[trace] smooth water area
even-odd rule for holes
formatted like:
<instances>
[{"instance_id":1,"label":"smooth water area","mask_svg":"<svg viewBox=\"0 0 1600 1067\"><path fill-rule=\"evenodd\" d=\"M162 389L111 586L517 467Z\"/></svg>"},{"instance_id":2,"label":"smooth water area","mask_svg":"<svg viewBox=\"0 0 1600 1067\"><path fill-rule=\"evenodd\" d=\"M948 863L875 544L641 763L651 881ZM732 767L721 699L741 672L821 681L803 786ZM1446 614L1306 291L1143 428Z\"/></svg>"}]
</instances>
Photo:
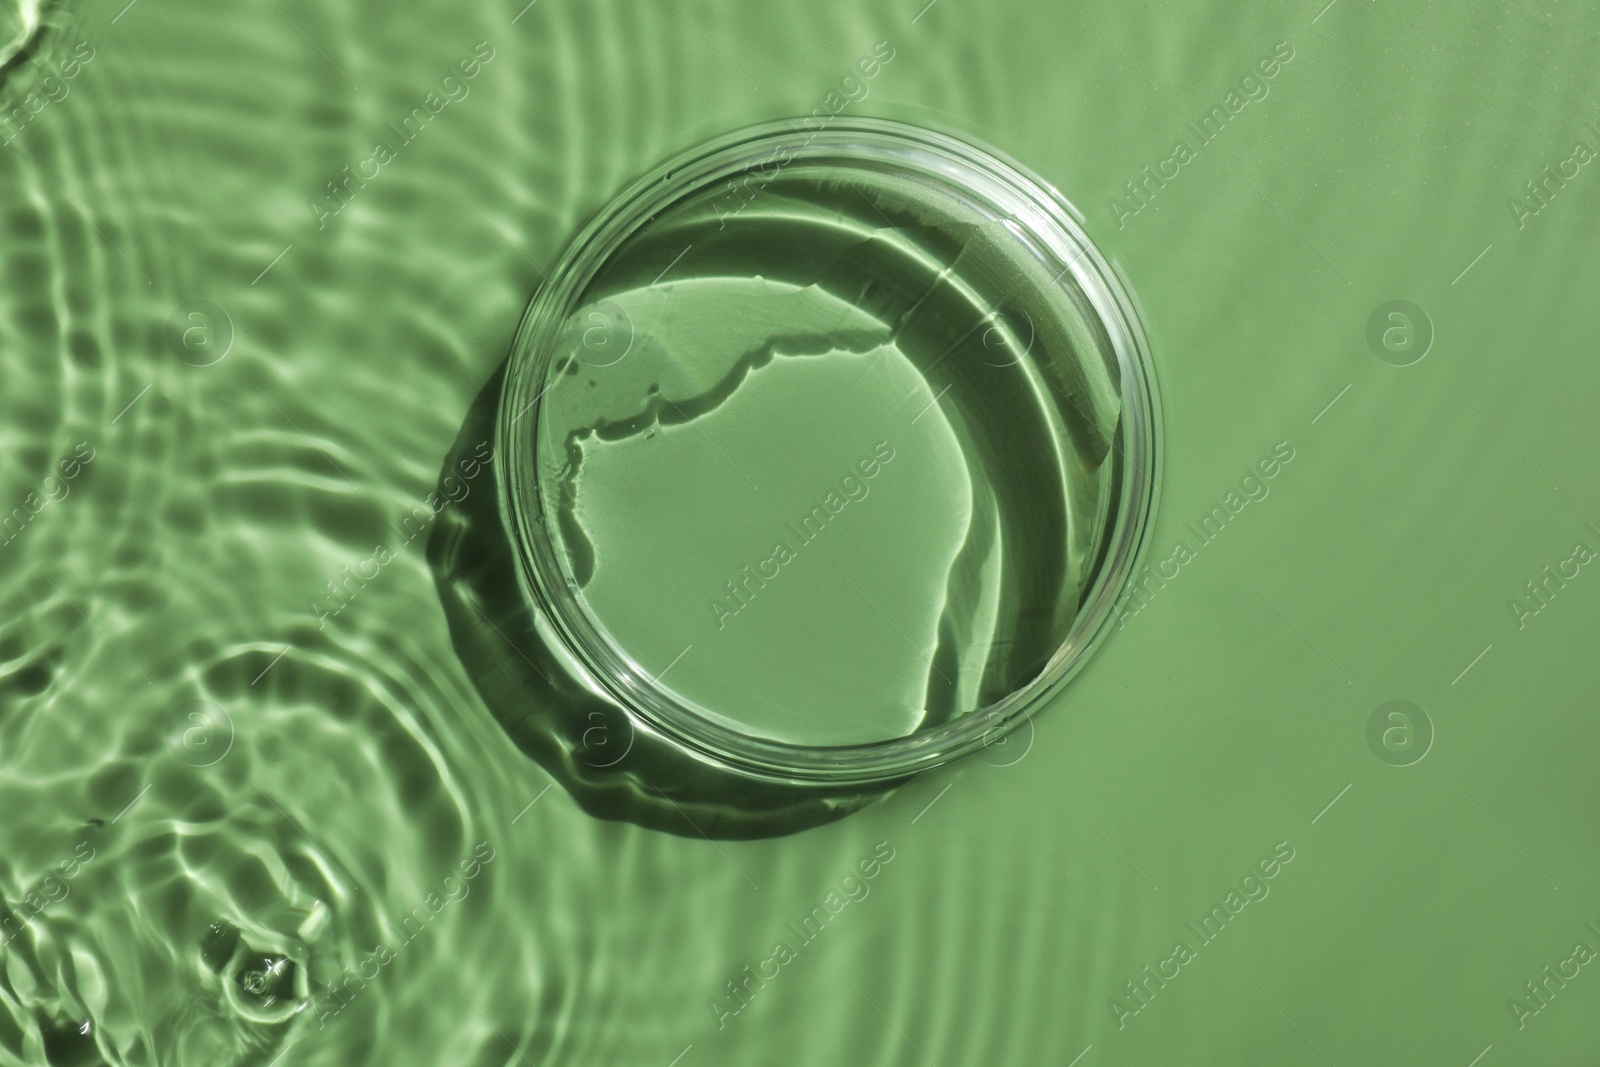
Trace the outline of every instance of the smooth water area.
<instances>
[{"instance_id":1,"label":"smooth water area","mask_svg":"<svg viewBox=\"0 0 1600 1067\"><path fill-rule=\"evenodd\" d=\"M61 0L0 92L0 1059L25 1064L828 1064L1511 1064L1584 1064L1600 1046L1600 978L1579 945L1600 951L1595 637L1600 586L1579 545L1600 549L1600 470L1585 436L1595 392L1597 177L1574 145L1600 146L1593 14L1568 5L1314 3L1153 9L1107 3L568 3L220 6L180 0L92 5ZM757 120L833 107L968 128L1058 184L1141 301L1162 377L1168 457L1145 589L1100 653L1029 731L805 832L735 841L593 816L510 738L458 656L425 547L494 466L440 471L474 399L506 356L521 311L568 234L628 180L698 139ZM853 519L890 500L898 451ZM852 464L889 436L829 441ZM858 63L882 40L894 54L867 79Z\"/></svg>"},{"instance_id":2,"label":"smooth water area","mask_svg":"<svg viewBox=\"0 0 1600 1067\"><path fill-rule=\"evenodd\" d=\"M873 354L831 352L799 362L777 358L710 415L585 451L575 521L593 545L596 567L582 595L587 609L608 622L611 639L644 662L674 667L669 688L702 707L719 710L733 725L796 743L837 744L888 739L910 733L923 724L945 578L959 549L971 507L964 466L948 427L929 420L896 443L873 435L889 394L900 400L930 392L897 354L881 350L884 381L852 390ZM738 461L724 461L717 449L741 445Z\"/></svg>"}]
</instances>

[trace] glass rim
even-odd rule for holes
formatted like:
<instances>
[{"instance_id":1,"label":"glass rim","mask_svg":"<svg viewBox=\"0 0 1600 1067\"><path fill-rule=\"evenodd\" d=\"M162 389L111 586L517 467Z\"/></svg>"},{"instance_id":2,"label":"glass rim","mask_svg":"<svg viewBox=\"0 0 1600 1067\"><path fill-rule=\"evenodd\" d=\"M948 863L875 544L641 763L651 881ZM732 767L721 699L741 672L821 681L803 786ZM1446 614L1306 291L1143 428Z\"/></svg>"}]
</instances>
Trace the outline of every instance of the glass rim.
<instances>
[{"instance_id":1,"label":"glass rim","mask_svg":"<svg viewBox=\"0 0 1600 1067\"><path fill-rule=\"evenodd\" d=\"M760 123L711 139L668 158L611 198L570 240L527 306L512 343L495 430L495 449L504 460L499 481L501 520L513 543L519 583L546 640L560 641L557 656L642 725L725 767L777 781L865 785L909 776L983 749L1004 737L1054 698L1090 659L1108 634L1116 605L1143 556L1160 484L1160 408L1154 368L1136 304L1082 227L1082 217L1056 189L999 152L953 136L895 120L849 118L808 130L808 117ZM689 193L788 152L782 168L848 148L852 159L869 160L932 177L980 198L985 190L1032 209L1023 217L991 196L982 206L1025 227L1029 244L1048 251L1078 286L1110 341L1120 377L1120 413L1111 449L1118 459L1113 510L1107 517L1104 560L1059 646L1037 675L994 703L957 716L944 725L885 740L839 746L795 744L739 731L705 717L658 684L645 669L598 632L561 575L545 525L537 464L537 426L558 332L611 254L663 210Z\"/></svg>"}]
</instances>

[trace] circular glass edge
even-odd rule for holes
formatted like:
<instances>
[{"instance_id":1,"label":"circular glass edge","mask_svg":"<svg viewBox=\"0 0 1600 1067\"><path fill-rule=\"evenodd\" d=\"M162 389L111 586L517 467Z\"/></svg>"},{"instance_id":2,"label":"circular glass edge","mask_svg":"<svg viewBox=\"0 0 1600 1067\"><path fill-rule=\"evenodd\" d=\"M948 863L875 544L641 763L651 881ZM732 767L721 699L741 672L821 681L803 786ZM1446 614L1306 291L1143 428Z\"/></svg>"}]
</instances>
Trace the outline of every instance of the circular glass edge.
<instances>
[{"instance_id":1,"label":"circular glass edge","mask_svg":"<svg viewBox=\"0 0 1600 1067\"><path fill-rule=\"evenodd\" d=\"M499 484L501 521L513 542L518 581L531 608L543 614L564 645L564 661L583 670L585 682L659 734L725 767L774 781L863 785L906 777L955 760L995 743L1053 700L1084 666L1108 635L1115 608L1144 556L1161 483L1161 428L1159 391L1141 316L1113 263L1107 262L1082 227L1082 215L1057 190L1003 153L960 137L885 118L840 120L819 131L805 132L803 119L759 123L696 145L664 161L605 203L568 242L526 308L512 343L495 431L495 451L505 459ZM1121 380L1122 410L1113 450L1121 455L1118 479L1125 488L1117 498L1103 563L1065 638L1037 677L993 705L970 712L934 729L880 742L842 746L806 746L753 736L713 722L666 695L642 666L615 648L611 664L597 653L614 651L603 639L584 640L582 613L563 581L549 581L539 566L556 575L538 491L536 430L512 436L512 426L528 415L535 428L555 333L601 266L622 242L685 194L724 173L738 173L770 150L795 149L790 164L811 150L846 145L879 149L884 159L906 166L908 149L950 177L977 172L1039 208L1060 234L1030 224L1026 234L1066 264L1111 342Z\"/></svg>"}]
</instances>

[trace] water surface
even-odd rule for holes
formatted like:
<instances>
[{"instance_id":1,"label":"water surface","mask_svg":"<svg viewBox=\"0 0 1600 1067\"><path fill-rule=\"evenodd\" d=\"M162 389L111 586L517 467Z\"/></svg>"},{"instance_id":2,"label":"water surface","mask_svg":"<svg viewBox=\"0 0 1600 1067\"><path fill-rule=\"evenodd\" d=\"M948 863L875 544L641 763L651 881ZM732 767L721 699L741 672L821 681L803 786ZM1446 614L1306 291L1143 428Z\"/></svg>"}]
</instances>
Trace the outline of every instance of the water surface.
<instances>
[{"instance_id":1,"label":"water surface","mask_svg":"<svg viewBox=\"0 0 1600 1067\"><path fill-rule=\"evenodd\" d=\"M1594 811L1596 589L1587 567L1527 590L1600 534L1600 479L1585 435L1594 393L1596 174L1586 165L1527 204L1526 185L1600 139L1593 11L1556 3L1157 7L879 2L765 8L732 2L326 5L57 2L3 74L0 167L0 840L0 1045L8 1062L147 1064L939 1064L1530 1063L1573 1064L1600 1047L1590 966L1538 998L1526 985L1600 940ZM1064 189L1143 304L1163 380L1168 450L1148 593L1092 665L1028 733L806 833L732 842L593 817L515 744L461 666L426 556L442 462L562 239L626 180L695 140L748 122L836 107L963 128L1019 158ZM1432 346L1404 368L1367 347L1368 318L1396 298L1425 309ZM1373 711L1397 698L1427 713L1433 740L1419 763L1367 742ZM894 57L864 82L857 62L883 40ZM1217 907L1231 917L1209 941L1189 931ZM23 22L0 6L0 51ZM1221 506L1220 534L1191 530Z\"/></svg>"}]
</instances>

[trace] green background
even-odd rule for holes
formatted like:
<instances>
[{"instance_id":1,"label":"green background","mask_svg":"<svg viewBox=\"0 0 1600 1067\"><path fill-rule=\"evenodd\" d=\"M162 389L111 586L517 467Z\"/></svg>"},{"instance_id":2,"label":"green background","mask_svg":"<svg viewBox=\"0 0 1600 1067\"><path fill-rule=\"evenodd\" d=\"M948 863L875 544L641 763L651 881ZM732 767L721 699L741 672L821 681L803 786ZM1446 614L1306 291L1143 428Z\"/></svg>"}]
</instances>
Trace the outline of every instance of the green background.
<instances>
[{"instance_id":1,"label":"green background","mask_svg":"<svg viewBox=\"0 0 1600 1067\"><path fill-rule=\"evenodd\" d=\"M938 1064L1589 1064L1600 1051L1600 975L1587 965L1521 1025L1508 1002L1584 943L1600 951L1594 642L1600 581L1585 565L1521 625L1509 602L1582 543L1600 548L1600 479L1594 466L1596 166L1583 166L1522 222L1509 202L1582 143L1600 151L1596 5L1546 2L1220 4L820 2L794 6L688 0L377 5L116 1L50 7L42 34L5 71L0 183L0 517L0 620L0 889L8 910L0 995L0 1058L9 1063ZM773 840L708 842L590 818L504 737L457 663L419 538L408 543L399 523L426 500L469 402L506 353L519 313L568 233L630 178L706 135L816 107L878 40L896 52L849 114L907 117L979 136L1047 177L1073 202L1142 305L1164 396L1165 462L1152 561L1184 539L1196 553L1032 728L836 824ZM321 229L312 203L482 42L494 58ZM1111 204L1282 41L1294 58L1122 227ZM764 960L883 841L894 858L720 1028L727 984ZM1421 361L1397 368L1368 346L1368 318L1396 298L1421 306L1433 339ZM1282 441L1295 458L1207 545L1188 530ZM1369 718L1397 698L1421 707L1433 737L1419 763L1368 743ZM1294 855L1209 945L1187 931L1282 841ZM1121 1026L1110 1003L1182 938L1196 957ZM379 544L393 556L337 615L323 584L370 562ZM324 1009L330 982L377 969L335 1017ZM401 919L419 904L430 918L409 940ZM80 441L94 457L61 478Z\"/></svg>"}]
</instances>

